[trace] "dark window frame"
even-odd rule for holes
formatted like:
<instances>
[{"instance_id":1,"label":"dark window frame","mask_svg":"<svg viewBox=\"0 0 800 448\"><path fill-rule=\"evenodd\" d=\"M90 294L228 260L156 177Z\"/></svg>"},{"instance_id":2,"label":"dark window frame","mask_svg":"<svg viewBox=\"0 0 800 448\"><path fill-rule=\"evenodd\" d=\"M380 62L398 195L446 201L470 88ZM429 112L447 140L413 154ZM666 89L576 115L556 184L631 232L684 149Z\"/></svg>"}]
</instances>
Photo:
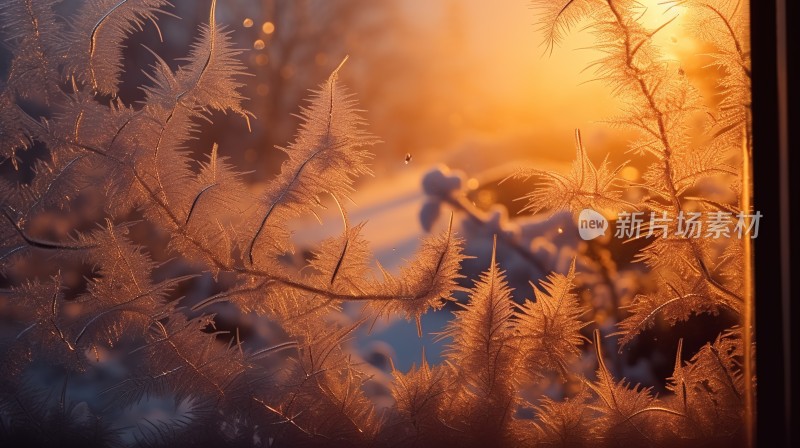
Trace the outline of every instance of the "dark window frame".
<instances>
[{"instance_id":1,"label":"dark window frame","mask_svg":"<svg viewBox=\"0 0 800 448\"><path fill-rule=\"evenodd\" d=\"M800 235L790 236L791 223L797 224L800 205L792 207L800 193L800 175L796 174L800 154L790 150L798 136L797 89L790 85L791 75L798 79L796 53L799 40L797 14L800 5L794 0L751 0L751 18L753 118L753 181L754 207L763 214L759 236L755 241L754 252L757 364L757 446L791 446L798 441L798 388L791 380L798 372L798 344L790 343L798 338L798 314L800 303L792 304L791 261L797 263L798 243Z\"/></svg>"}]
</instances>

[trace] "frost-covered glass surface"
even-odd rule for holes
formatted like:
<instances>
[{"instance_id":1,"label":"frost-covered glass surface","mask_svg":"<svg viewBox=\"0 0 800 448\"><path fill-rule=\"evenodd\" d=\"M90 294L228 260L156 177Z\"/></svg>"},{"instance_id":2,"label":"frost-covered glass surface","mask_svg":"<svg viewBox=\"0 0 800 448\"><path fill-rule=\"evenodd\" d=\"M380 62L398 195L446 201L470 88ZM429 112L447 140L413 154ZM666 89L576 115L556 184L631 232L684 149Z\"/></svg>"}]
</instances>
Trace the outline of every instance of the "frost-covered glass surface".
<instances>
[{"instance_id":1,"label":"frost-covered glass surface","mask_svg":"<svg viewBox=\"0 0 800 448\"><path fill-rule=\"evenodd\" d=\"M532 7L475 1L319 1L5 0L0 6L0 201L0 439L4 446L73 444L83 446L745 446L752 435L755 351L750 245L761 217L750 203L750 57L747 1L534 0Z\"/></svg>"}]
</instances>

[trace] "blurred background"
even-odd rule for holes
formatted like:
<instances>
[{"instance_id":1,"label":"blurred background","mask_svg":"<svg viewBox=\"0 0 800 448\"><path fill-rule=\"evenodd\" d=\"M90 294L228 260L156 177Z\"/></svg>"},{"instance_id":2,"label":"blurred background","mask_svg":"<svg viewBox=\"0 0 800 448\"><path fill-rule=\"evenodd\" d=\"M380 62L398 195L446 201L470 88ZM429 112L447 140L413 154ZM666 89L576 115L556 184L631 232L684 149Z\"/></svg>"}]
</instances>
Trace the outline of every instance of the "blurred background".
<instances>
[{"instance_id":1,"label":"blurred background","mask_svg":"<svg viewBox=\"0 0 800 448\"><path fill-rule=\"evenodd\" d=\"M311 90L320 85L346 56L350 57L339 75L357 99L372 132L383 141L374 147L373 177L359 180L348 211L352 222L369 221L364 231L378 262L395 271L412 254L427 231L442 231L452 211L457 232L466 238L466 253L474 258L465 262L466 287L488 266L493 234L501 233L497 259L506 270L517 301L532 297L530 282L536 283L552 272L566 273L572 258L577 260L582 297L595 313L585 319L595 321L608 334L622 316L619 307L627 304L641 287L641 265L630 263L638 247L609 240L580 241L570 214L531 216L519 213L525 202L516 200L535 187L532 182L501 181L524 165L566 172L575 156L574 129L580 128L589 157L598 165L607 155L614 166L633 159L621 175L634 183L651 160L626 153L630 133L609 124L622 106L608 86L594 80L590 64L599 56L590 33L579 24L551 51L528 0L489 2L478 0L224 0L217 4L217 17L243 52L241 57L252 76L245 79L246 108L255 115L250 131L242 117L218 114L202 125L194 150L198 159L216 142L256 189L278 172L285 155L275 147L290 143L300 122L296 115ZM125 77L120 96L128 104L144 98L140 86L148 82L143 70L155 62L149 47L177 68L208 14L211 0L178 1L154 24L133 35L126 49ZM451 317L450 309L423 317L423 338L417 337L415 324L401 321L378 322L354 342L365 358L387 367L389 356L401 371L420 361L423 347L429 360L436 362L447 342L434 338ZM718 333L727 321L644 335L618 360L616 373L647 384L661 384L671 372L674 343L653 344L657 339L687 337L685 352L690 353ZM658 35L665 57L674 58L713 106L718 99L715 68L709 66L701 45L682 35L680 16ZM315 243L342 230L336 206L321 214L322 225L311 216L294 224L294 237L300 256L308 256ZM659 1L648 0L643 21L655 27L681 12ZM615 341L609 338L606 353L616 353ZM358 306L344 313L356 317ZM62 3L66 16L71 2ZM199 285L196 298L206 294ZM238 325L243 317L230 317Z\"/></svg>"},{"instance_id":2,"label":"blurred background","mask_svg":"<svg viewBox=\"0 0 800 448\"><path fill-rule=\"evenodd\" d=\"M591 35L576 32L550 54L537 27L535 14L526 0L511 0L499 5L473 0L389 0L378 2L366 0L229 0L219 3L218 20L226 25L239 47L245 50L243 58L254 77L247 80L248 108L257 117L249 134L243 121L236 117L218 118L202 137L218 141L223 151L238 164L257 171L250 177L255 182L276 171L282 154L273 147L290 141L299 122L293 115L310 90L318 86L347 55L351 56L340 76L357 96L374 133L384 141L376 149L375 169L378 174L396 175L401 170L431 163L443 163L470 171L479 171L514 160L571 159L573 129L580 126L598 155L625 140L602 132L605 127L592 122L612 115L616 108L611 96L599 83L585 83L589 77L581 71L597 54L579 48L591 46ZM131 102L143 96L137 87L147 81L138 69L152 64L153 57L142 44L171 60L185 55L199 24L207 20L209 0L188 2L177 2L172 12L181 19L164 15L158 22L164 41L158 41L158 33L145 31L134 36L127 50L130 78L121 95ZM411 153L414 164L404 165L404 154Z\"/></svg>"},{"instance_id":3,"label":"blurred background","mask_svg":"<svg viewBox=\"0 0 800 448\"><path fill-rule=\"evenodd\" d=\"M246 108L255 115L250 131L242 117L216 114L200 127L197 144L190 145L199 160L217 142L221 154L243 171L255 190L277 173L285 156L277 147L290 143L300 122L296 115L305 99L349 55L340 78L357 97L370 131L383 141L374 147L373 177L359 180L348 211L352 222L368 221L364 233L380 263L394 271L412 255L423 235L444 229L452 212L456 231L466 239L466 254L475 257L464 264L465 287L489 266L493 234L499 234L498 261L507 272L517 302L532 297L531 287L551 272L566 273L573 258L578 262L580 298L593 310L590 319L608 335L622 316L620 311L642 287L642 266L631 262L639 246L601 238L588 243L579 239L572 216L564 213L531 216L519 213L525 202L516 200L535 188L531 182L510 181L498 184L523 166L566 171L575 157L574 130L580 127L589 157L598 165L607 155L614 166L635 158L620 174L634 183L650 160L625 153L630 134L609 124L622 106L603 82L592 82L591 62L598 57L591 34L577 26L551 53L528 0L489 2L478 0L219 0L216 16L243 51L242 58L252 76L245 79ZM156 25L148 23L129 39L125 52L125 73L120 98L129 105L144 98L145 72L155 61L151 49L177 68L208 15L211 0L175 1ZM684 353L692 353L733 322L731 316L703 317L670 330L663 326L644 333L612 365L613 374L663 390L664 380L671 374L677 340L684 337ZM376 371L388 376L389 358L402 371L421 361L423 349L428 360L437 363L447 342L435 338L451 318L453 307L423 316L423 336L418 338L415 324L400 320L376 322L372 329L362 328L352 346ZM659 35L666 58L675 58L712 107L718 102L715 68L709 66L701 45L682 35L680 17ZM307 256L316 242L342 231L338 209L334 206L321 214L321 224L311 217L292 226L299 256ZM241 327L253 342L275 338L273 327L253 316L239 316L234 306L213 310L229 327ZM645 20L656 26L679 12L678 8L667 12L659 0L648 0ZM209 274L181 293L189 303L210 295L213 283ZM592 372L595 360L586 358L576 371ZM360 312L357 306L345 308L342 318L354 318ZM616 340L608 339L605 352L616 357ZM67 17L75 2L66 0L59 6Z\"/></svg>"}]
</instances>

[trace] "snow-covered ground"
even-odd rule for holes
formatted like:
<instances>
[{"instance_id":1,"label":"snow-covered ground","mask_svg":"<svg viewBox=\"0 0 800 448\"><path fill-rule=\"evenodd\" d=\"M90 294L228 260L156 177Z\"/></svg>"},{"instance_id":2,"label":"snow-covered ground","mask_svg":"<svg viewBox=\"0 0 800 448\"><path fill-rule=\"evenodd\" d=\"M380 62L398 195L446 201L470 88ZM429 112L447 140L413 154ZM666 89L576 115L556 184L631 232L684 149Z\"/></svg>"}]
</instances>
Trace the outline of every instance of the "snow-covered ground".
<instances>
[{"instance_id":1,"label":"snow-covered ground","mask_svg":"<svg viewBox=\"0 0 800 448\"><path fill-rule=\"evenodd\" d=\"M363 232L365 239L369 241L376 260L388 270L396 272L403 263L412 258L426 232L422 222L432 224L432 232L445 231L450 211L454 213L454 230L466 240L465 253L476 258L464 262L464 274L468 277L467 286L487 267L494 233L502 233L507 236L498 245L498 261L507 273L511 285L518 289L517 300L532 296L528 281L538 281L551 271L565 272L576 253L577 235L571 216L566 212L543 218L525 216L509 217L503 205L497 204L487 211L481 211L469 201L469 192L479 187L482 179L501 178L510 173L509 167L502 167L470 181L464 173L450 170L443 166L416 166L412 163L390 175L369 179L362 183L345 207L351 223L367 222ZM426 313L422 319L423 336L418 336L416 324L397 317L390 320L379 320L372 325L366 325L355 335L354 346L367 359L377 363L383 358L391 357L395 367L404 371L421 361L423 349L428 362L437 363L447 342L436 338L452 316L452 309L447 307L439 311ZM319 213L319 221L312 217L292 222L293 238L299 248L310 248L323 239L340 234L344 230L340 212L334 203ZM352 318L360 315L361 305L348 303L344 313ZM429 216L433 207L437 209L433 216Z\"/></svg>"}]
</instances>

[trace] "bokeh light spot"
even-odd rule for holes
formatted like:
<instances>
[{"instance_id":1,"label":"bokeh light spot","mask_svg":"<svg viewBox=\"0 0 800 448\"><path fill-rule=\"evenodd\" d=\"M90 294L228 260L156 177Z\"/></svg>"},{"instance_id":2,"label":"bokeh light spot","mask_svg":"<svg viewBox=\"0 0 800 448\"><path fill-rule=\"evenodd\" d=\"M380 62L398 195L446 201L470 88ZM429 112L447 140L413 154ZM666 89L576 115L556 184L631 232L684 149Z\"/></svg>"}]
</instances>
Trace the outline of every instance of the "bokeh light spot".
<instances>
[{"instance_id":1,"label":"bokeh light spot","mask_svg":"<svg viewBox=\"0 0 800 448\"><path fill-rule=\"evenodd\" d=\"M639 179L640 175L639 170L632 166L627 166L621 170L620 175L624 180L631 181L635 181Z\"/></svg>"}]
</instances>

